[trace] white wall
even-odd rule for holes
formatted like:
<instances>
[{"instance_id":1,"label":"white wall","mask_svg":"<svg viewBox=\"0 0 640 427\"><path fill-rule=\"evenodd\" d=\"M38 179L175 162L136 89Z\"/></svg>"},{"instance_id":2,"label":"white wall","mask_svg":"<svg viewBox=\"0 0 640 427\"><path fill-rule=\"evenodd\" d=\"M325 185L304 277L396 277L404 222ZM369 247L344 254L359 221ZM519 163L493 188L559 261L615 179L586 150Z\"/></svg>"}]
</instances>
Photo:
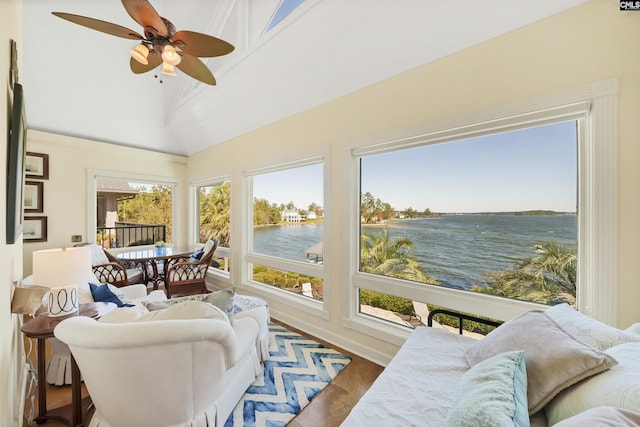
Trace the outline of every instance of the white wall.
<instances>
[{"instance_id":1,"label":"white wall","mask_svg":"<svg viewBox=\"0 0 640 427\"><path fill-rule=\"evenodd\" d=\"M178 179L181 193L186 192L186 167L187 159L183 157L65 136L37 131L28 131L27 151L49 154L49 179L44 182L44 214L48 223L48 235L47 242L24 243L24 276L31 274L32 254L36 250L73 245L71 235L82 235L84 241L92 240L93 236L87 236L88 221L95 221L87 215L87 169L154 177L158 176ZM185 214L180 211L178 221L174 221L174 229L179 237L186 238L186 229ZM176 200L182 211L186 211L184 200ZM181 246L185 246L185 240L175 242Z\"/></svg>"},{"instance_id":2,"label":"white wall","mask_svg":"<svg viewBox=\"0 0 640 427\"><path fill-rule=\"evenodd\" d=\"M1 173L0 178L0 210L2 217L0 224L0 364L0 425L7 426L21 425L22 395L26 371L24 367L24 348L22 344L21 321L19 315L12 315L10 307L14 281L20 280L22 271L22 242L20 241L13 245L6 245L6 173ZM0 80L2 86L0 110L0 169L5 172L6 164L8 121L12 96L12 89L9 81L10 39L16 40L19 61L22 47L22 4L20 0L1 0L0 5Z\"/></svg>"},{"instance_id":3,"label":"white wall","mask_svg":"<svg viewBox=\"0 0 640 427\"><path fill-rule=\"evenodd\" d=\"M343 156L348 142L369 136L415 127L579 87L610 78L618 78L620 85L618 112L618 255L618 325L623 326L640 321L637 303L640 299L636 265L640 255L640 194L637 190L640 172L637 166L640 154L640 58L638 51L640 36L640 12L620 12L616 0L594 0L586 4L354 93L337 100L203 151L189 158L189 179L196 180L219 172L216 166L232 171L232 191L240 191L243 167L324 147L331 150L331 199L326 203L331 209L325 214L332 217L331 241L335 244L325 250L333 267L327 282L333 295L330 320L310 318L303 311L274 299L269 303L273 311L300 320L299 328L309 330L327 339L338 337L352 347L367 346L392 355L396 348L342 326L343 260L348 259L341 236L343 232L343 183L345 179ZM239 196L233 203L232 231L234 240L244 238ZM238 245L233 245L233 259L242 260Z\"/></svg>"}]
</instances>

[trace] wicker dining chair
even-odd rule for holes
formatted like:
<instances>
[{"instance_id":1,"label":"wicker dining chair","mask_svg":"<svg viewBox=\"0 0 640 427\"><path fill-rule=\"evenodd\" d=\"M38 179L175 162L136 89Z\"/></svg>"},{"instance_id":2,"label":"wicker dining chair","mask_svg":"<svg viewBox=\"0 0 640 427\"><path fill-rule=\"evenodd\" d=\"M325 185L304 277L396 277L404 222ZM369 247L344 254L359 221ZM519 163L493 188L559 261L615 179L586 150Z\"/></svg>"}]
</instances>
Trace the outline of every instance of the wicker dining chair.
<instances>
[{"instance_id":1,"label":"wicker dining chair","mask_svg":"<svg viewBox=\"0 0 640 427\"><path fill-rule=\"evenodd\" d=\"M89 243L78 243L73 246L90 246L93 251L101 251L106 258L107 262L102 262L91 267L97 279L102 283L110 283L117 287L121 287L144 282L143 271L139 268L126 266L119 260L103 248L98 245Z\"/></svg>"},{"instance_id":2,"label":"wicker dining chair","mask_svg":"<svg viewBox=\"0 0 640 427\"><path fill-rule=\"evenodd\" d=\"M165 276L165 285L167 297L180 296L196 294L209 293L205 280L207 272L218 244L218 239L208 241L203 249L203 254L199 261L183 261L173 262L169 260L166 265Z\"/></svg>"}]
</instances>

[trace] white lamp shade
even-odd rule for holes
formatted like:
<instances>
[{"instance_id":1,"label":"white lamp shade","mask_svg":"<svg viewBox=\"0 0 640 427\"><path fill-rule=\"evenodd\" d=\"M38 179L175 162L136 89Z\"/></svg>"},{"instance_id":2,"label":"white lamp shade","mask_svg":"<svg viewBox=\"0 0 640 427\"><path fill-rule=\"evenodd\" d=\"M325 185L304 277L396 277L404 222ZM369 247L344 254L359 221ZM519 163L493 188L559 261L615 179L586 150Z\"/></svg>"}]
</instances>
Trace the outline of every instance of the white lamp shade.
<instances>
[{"instance_id":1,"label":"white lamp shade","mask_svg":"<svg viewBox=\"0 0 640 427\"><path fill-rule=\"evenodd\" d=\"M53 317L64 316L78 311L78 296L77 285L88 281L92 274L92 260L90 247L61 248L36 251L33 254L33 283L40 286L51 288L49 296L49 316Z\"/></svg>"},{"instance_id":2,"label":"white lamp shade","mask_svg":"<svg viewBox=\"0 0 640 427\"><path fill-rule=\"evenodd\" d=\"M162 67L162 73L168 75L172 76L176 76L175 70L173 65L163 62Z\"/></svg>"},{"instance_id":3,"label":"white lamp shade","mask_svg":"<svg viewBox=\"0 0 640 427\"><path fill-rule=\"evenodd\" d=\"M33 284L50 288L73 284L76 285L83 282L88 281L92 274L92 260L90 246L78 247L62 248L42 250L33 252Z\"/></svg>"},{"instance_id":4,"label":"white lamp shade","mask_svg":"<svg viewBox=\"0 0 640 427\"><path fill-rule=\"evenodd\" d=\"M176 51L174 47L170 45L164 45L163 52L161 56L164 62L168 64L173 66L178 65L181 61L181 57Z\"/></svg>"},{"instance_id":5,"label":"white lamp shade","mask_svg":"<svg viewBox=\"0 0 640 427\"><path fill-rule=\"evenodd\" d=\"M134 49L129 51L130 54L135 60L144 65L148 65L148 60L147 58L149 54L149 49L143 44L138 44Z\"/></svg>"}]
</instances>

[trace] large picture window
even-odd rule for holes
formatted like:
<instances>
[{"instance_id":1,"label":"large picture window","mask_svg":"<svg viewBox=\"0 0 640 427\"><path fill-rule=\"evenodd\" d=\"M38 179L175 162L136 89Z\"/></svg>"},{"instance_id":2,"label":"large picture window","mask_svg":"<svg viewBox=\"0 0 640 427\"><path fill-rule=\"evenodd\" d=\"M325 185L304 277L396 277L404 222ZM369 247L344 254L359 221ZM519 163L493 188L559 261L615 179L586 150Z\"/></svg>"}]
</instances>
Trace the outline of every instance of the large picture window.
<instances>
[{"instance_id":1,"label":"large picture window","mask_svg":"<svg viewBox=\"0 0 640 427\"><path fill-rule=\"evenodd\" d=\"M324 301L324 255L323 251L325 235L324 198L324 163L321 157L293 164L251 172L249 178L251 185L251 201L250 210L251 216L249 256L250 261L248 275L252 282L271 289L285 292L290 295L296 295L310 301L320 302Z\"/></svg>"},{"instance_id":2,"label":"large picture window","mask_svg":"<svg viewBox=\"0 0 640 427\"><path fill-rule=\"evenodd\" d=\"M577 121L573 120L368 156L361 158L361 223L360 271L440 286L546 304L565 302L576 305L577 209L578 180L577 169Z\"/></svg>"},{"instance_id":3,"label":"large picture window","mask_svg":"<svg viewBox=\"0 0 640 427\"><path fill-rule=\"evenodd\" d=\"M345 295L351 303L345 310L345 318L354 329L377 335L383 332L392 341L403 335L383 319L402 317L406 324L427 305L447 308L501 320L511 319L524 311L566 302L588 315L613 325L616 321L616 204L616 165L615 112L617 85L613 80L566 92L399 132L366 138L351 145L353 190L348 197L352 214L345 243L349 248L351 287Z\"/></svg>"}]
</instances>

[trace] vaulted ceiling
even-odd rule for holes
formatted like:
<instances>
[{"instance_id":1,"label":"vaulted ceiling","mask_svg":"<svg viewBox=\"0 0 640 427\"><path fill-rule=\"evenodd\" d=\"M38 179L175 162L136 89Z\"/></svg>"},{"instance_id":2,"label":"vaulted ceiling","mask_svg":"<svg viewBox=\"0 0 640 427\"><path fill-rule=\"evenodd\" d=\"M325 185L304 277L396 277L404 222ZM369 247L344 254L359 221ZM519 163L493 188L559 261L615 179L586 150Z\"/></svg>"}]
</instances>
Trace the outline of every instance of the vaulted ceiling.
<instances>
[{"instance_id":1,"label":"vaulted ceiling","mask_svg":"<svg viewBox=\"0 0 640 427\"><path fill-rule=\"evenodd\" d=\"M222 38L236 47L230 55L204 60L218 81L216 87L203 84L177 71L177 77L164 76L157 70L135 76L129 69L129 52L137 43L86 28L55 17L51 11L65 12L99 19L143 32L118 0L23 0L24 15L21 81L24 85L29 128L38 130L175 154L188 155L389 78L580 4L587 0L304 0L281 0L294 10L269 31L264 31L281 4L280 0L150 0L153 7L179 30L191 30Z\"/></svg>"}]
</instances>

